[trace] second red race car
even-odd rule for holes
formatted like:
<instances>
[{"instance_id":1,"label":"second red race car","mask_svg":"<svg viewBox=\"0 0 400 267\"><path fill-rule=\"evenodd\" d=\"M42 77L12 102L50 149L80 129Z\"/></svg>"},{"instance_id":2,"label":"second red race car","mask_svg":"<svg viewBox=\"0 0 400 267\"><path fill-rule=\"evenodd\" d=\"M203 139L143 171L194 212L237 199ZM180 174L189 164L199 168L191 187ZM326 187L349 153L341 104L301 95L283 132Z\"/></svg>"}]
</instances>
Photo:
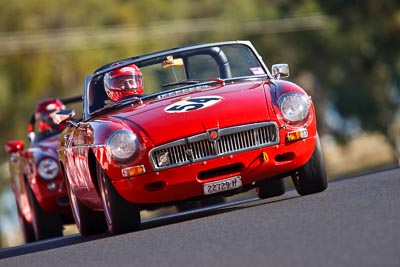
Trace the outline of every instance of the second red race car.
<instances>
[{"instance_id":1,"label":"second red race car","mask_svg":"<svg viewBox=\"0 0 400 267\"><path fill-rule=\"evenodd\" d=\"M178 205L188 200L203 200L217 196L230 196L256 187L259 198L267 198L282 195L286 189L283 177L291 176L298 194L305 195L320 192L327 188L327 177L324 159L318 134L314 106L311 98L299 85L280 79L290 76L287 64L273 64L271 73L250 41L228 41L215 43L190 45L112 62L100 68L85 79L83 118L75 119L73 110L60 111L57 116L58 122L67 124L59 143L59 156L62 170L65 175L75 221L81 234L88 235L103 232L108 228L112 234L120 234L139 229L141 224L140 210L168 205Z\"/></svg>"},{"instance_id":2,"label":"second red race car","mask_svg":"<svg viewBox=\"0 0 400 267\"><path fill-rule=\"evenodd\" d=\"M64 104L70 104L82 101L82 96L60 100L53 98L44 99L39 102L28 124L28 129L29 147L25 148L25 142L22 140L16 140L8 141L5 146L5 150L9 155L9 163L11 182L11 186L15 197L20 225L25 242L30 242L64 235L63 234L63 224L70 224L74 222L71 211L63 174L60 171L57 150L59 136L64 127L54 123L53 119L55 112L65 108Z\"/></svg>"}]
</instances>

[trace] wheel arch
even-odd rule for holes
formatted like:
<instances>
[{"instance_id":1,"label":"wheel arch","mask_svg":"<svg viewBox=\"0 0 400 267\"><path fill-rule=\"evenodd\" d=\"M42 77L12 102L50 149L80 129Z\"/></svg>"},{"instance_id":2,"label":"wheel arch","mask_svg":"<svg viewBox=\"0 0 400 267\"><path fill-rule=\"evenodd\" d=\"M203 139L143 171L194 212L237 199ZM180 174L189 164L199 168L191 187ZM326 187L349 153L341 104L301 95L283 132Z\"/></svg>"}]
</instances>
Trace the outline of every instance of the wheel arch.
<instances>
[{"instance_id":1,"label":"wheel arch","mask_svg":"<svg viewBox=\"0 0 400 267\"><path fill-rule=\"evenodd\" d=\"M92 149L89 149L88 154L88 164L90 176L90 178L96 190L100 197L99 183L98 185L97 172L96 167L98 163L98 161Z\"/></svg>"}]
</instances>

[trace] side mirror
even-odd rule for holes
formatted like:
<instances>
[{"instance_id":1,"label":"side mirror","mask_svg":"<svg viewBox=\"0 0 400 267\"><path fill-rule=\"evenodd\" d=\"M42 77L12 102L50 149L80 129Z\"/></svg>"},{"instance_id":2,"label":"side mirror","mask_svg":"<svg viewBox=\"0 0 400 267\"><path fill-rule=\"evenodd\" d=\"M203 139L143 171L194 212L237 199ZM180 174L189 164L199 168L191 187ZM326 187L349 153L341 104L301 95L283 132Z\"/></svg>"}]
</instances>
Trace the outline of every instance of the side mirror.
<instances>
[{"instance_id":1,"label":"side mirror","mask_svg":"<svg viewBox=\"0 0 400 267\"><path fill-rule=\"evenodd\" d=\"M289 69L288 64L276 64L272 65L272 73L273 77L277 79L289 77Z\"/></svg>"},{"instance_id":2,"label":"side mirror","mask_svg":"<svg viewBox=\"0 0 400 267\"><path fill-rule=\"evenodd\" d=\"M22 152L24 148L24 141L20 140L11 140L13 141L8 141L5 146L6 153L11 154L11 153Z\"/></svg>"},{"instance_id":3,"label":"side mirror","mask_svg":"<svg viewBox=\"0 0 400 267\"><path fill-rule=\"evenodd\" d=\"M75 111L72 109L67 109L65 110L61 110L54 114L54 115L53 119L55 123L59 125L62 124L66 123L69 121L74 120L76 115L75 116Z\"/></svg>"}]
</instances>

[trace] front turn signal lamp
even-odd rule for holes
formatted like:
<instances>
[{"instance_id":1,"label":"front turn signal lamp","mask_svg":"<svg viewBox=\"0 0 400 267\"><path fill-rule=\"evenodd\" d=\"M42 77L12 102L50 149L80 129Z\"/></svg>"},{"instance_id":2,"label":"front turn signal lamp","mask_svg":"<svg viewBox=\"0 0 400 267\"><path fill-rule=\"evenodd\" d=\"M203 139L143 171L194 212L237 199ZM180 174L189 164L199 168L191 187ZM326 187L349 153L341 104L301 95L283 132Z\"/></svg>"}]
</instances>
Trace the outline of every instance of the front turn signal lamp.
<instances>
[{"instance_id":1,"label":"front turn signal lamp","mask_svg":"<svg viewBox=\"0 0 400 267\"><path fill-rule=\"evenodd\" d=\"M287 141L295 141L303 139L308 137L308 133L307 129L303 129L299 131L295 131L293 132L287 133L286 137Z\"/></svg>"},{"instance_id":2,"label":"front turn signal lamp","mask_svg":"<svg viewBox=\"0 0 400 267\"><path fill-rule=\"evenodd\" d=\"M122 173L123 177L131 177L140 175L145 173L146 171L144 166L143 165L140 165L132 167L127 167L122 169Z\"/></svg>"}]
</instances>

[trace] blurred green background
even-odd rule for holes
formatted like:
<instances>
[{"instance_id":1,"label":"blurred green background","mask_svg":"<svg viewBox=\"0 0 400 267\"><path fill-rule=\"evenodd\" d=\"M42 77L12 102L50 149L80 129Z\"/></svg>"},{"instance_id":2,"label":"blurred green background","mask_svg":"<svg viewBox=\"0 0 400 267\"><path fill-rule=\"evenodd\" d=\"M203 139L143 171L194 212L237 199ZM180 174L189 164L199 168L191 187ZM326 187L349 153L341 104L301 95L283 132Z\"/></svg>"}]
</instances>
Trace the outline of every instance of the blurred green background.
<instances>
[{"instance_id":1,"label":"blurred green background","mask_svg":"<svg viewBox=\"0 0 400 267\"><path fill-rule=\"evenodd\" d=\"M84 77L110 61L191 43L231 40L251 40L269 67L276 63L288 63L291 71L290 79L305 88L312 96L317 107L319 132L322 137L330 177L335 178L362 172L397 166L400 143L399 103L400 63L400 2L395 0L324 1L320 0L246 0L215 1L211 0L130 0L81 0L38 0L34 1L18 0L0 0L0 138L2 147L0 153L0 245L5 247L19 244L18 231L14 200L9 185L8 158L4 150L4 143L11 139L26 139L26 128L29 117L37 102L44 97L67 97L82 94Z\"/></svg>"}]
</instances>

